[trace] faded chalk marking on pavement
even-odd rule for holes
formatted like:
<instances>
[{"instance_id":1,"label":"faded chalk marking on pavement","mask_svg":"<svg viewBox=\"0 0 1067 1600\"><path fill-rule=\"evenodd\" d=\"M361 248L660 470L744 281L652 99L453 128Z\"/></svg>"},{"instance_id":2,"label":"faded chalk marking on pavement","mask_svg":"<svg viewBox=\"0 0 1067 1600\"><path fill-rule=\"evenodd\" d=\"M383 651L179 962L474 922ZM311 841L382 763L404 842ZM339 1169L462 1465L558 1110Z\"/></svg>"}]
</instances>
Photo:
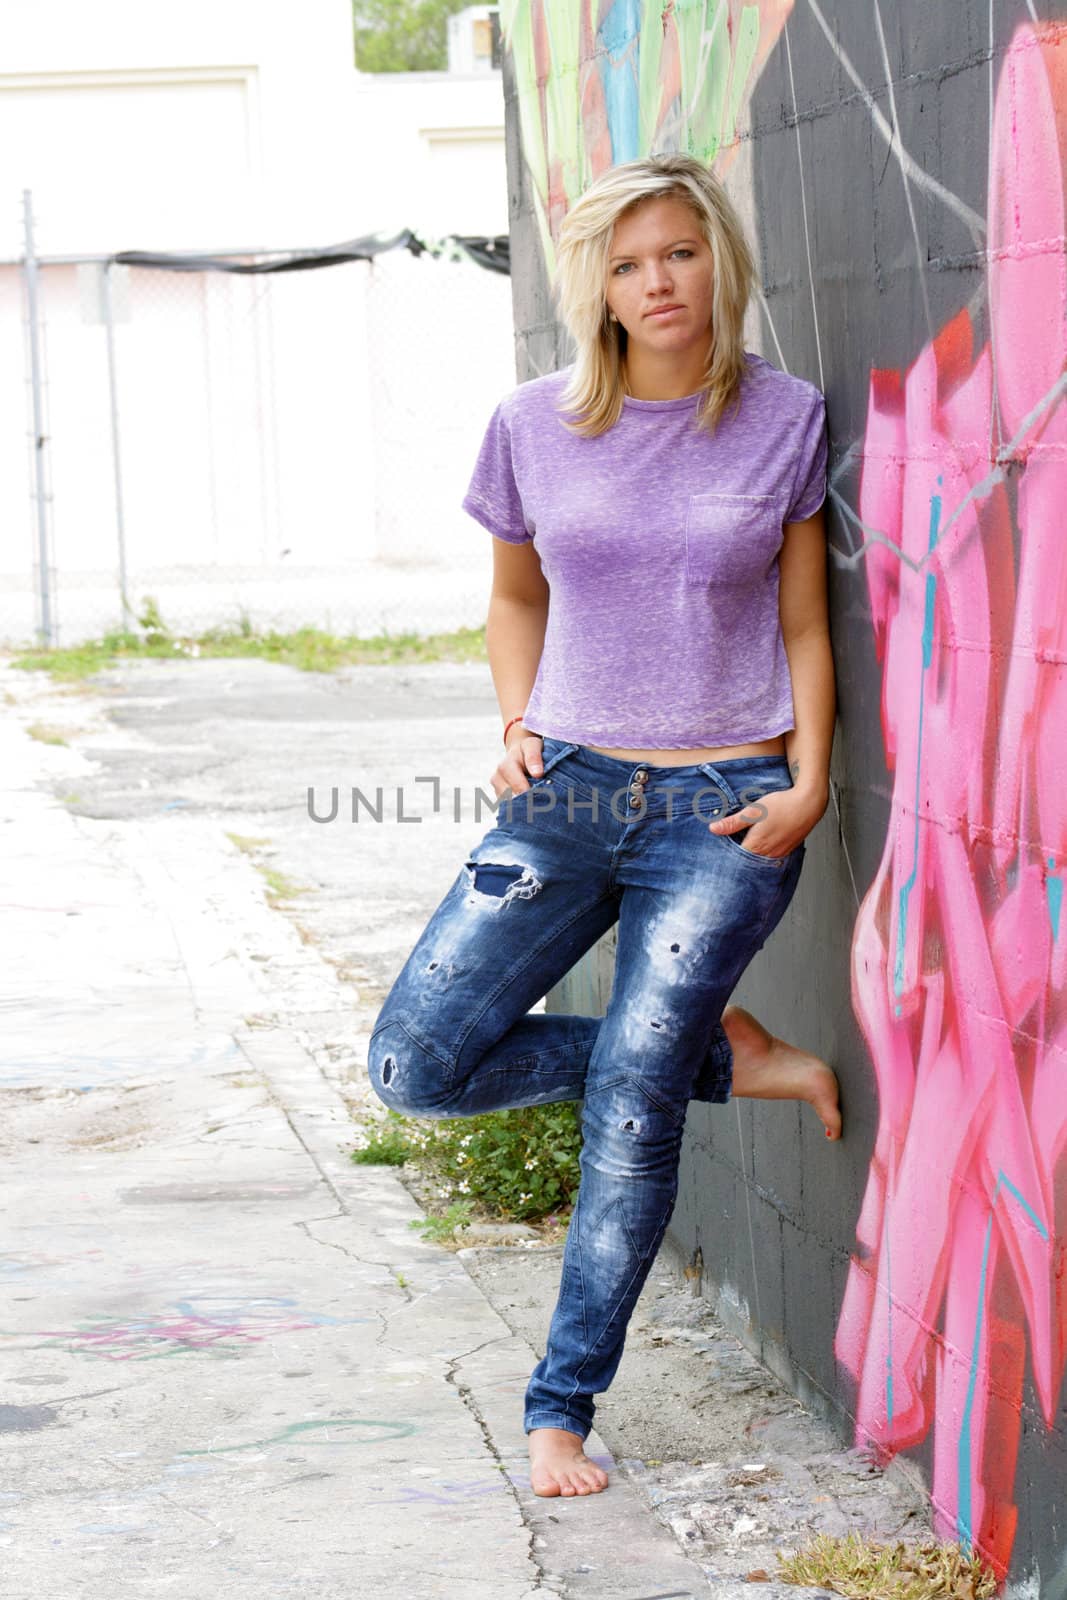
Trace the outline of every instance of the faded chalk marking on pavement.
<instances>
[{"instance_id":1,"label":"faded chalk marking on pavement","mask_svg":"<svg viewBox=\"0 0 1067 1600\"><path fill-rule=\"evenodd\" d=\"M276 1435L243 1444L197 1450L184 1450L176 1453L185 1456L227 1454L253 1449L261 1449L270 1444L291 1442L297 1435L303 1435L302 1442L309 1445L334 1445L352 1442L363 1444L385 1442L405 1437L421 1431L415 1423L372 1419L339 1418L293 1423ZM377 1438L354 1438L350 1435L343 1439L306 1438L308 1432L332 1428L375 1428L384 1430Z\"/></svg>"}]
</instances>

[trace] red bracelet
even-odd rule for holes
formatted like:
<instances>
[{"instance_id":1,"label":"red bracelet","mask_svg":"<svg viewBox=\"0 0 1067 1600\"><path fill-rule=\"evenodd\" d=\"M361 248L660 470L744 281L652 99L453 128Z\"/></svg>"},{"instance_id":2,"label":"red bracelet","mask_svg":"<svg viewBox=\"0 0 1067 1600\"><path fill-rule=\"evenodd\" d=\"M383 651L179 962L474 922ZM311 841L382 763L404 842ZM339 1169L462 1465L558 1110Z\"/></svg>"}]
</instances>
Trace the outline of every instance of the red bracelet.
<instances>
[{"instance_id":1,"label":"red bracelet","mask_svg":"<svg viewBox=\"0 0 1067 1600\"><path fill-rule=\"evenodd\" d=\"M517 722L522 722L525 712L519 714L508 721L504 729L502 738L506 748L506 742L507 734L513 724Z\"/></svg>"}]
</instances>

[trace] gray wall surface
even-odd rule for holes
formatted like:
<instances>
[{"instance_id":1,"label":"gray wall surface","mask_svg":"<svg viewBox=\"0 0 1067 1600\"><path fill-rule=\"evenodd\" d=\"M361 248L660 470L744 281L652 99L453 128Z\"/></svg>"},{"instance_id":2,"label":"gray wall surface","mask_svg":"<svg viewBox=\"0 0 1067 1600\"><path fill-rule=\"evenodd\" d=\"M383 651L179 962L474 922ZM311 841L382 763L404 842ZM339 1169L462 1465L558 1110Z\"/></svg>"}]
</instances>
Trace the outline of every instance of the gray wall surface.
<instances>
[{"instance_id":1,"label":"gray wall surface","mask_svg":"<svg viewBox=\"0 0 1067 1600\"><path fill-rule=\"evenodd\" d=\"M1060 916L1067 833L1062 735L1067 708L1067 475L1064 176L1067 135L1067 27L1022 3L820 3L730 6L722 26L704 28L702 6L602 2L595 12L565 1L507 9L505 72L517 372L520 382L570 359L550 303L554 240L568 203L605 167L659 149L688 149L713 162L745 219L761 265L747 345L824 389L830 426L829 573L839 704L829 810L811 835L798 894L734 995L777 1033L827 1057L841 1079L846 1137L831 1144L809 1106L748 1101L690 1107L673 1236L703 1264L704 1286L748 1345L856 1443L910 1462L932 1496L940 1535L977 1549L1027 1594L1067 1597L1067 1550L1057 1506L1067 1487L1062 1381L1067 1344L1062 1153L1067 1141L1065 958ZM602 1010L611 984L610 935L548 999L553 1010Z\"/></svg>"}]
</instances>

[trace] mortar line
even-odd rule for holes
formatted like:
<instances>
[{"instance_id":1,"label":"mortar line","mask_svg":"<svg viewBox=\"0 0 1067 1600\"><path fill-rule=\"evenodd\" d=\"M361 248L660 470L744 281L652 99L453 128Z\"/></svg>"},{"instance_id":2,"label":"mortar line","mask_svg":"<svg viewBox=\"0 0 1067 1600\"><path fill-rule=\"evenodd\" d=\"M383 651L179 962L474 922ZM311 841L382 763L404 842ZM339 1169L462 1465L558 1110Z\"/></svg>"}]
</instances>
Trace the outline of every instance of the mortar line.
<instances>
[{"instance_id":1,"label":"mortar line","mask_svg":"<svg viewBox=\"0 0 1067 1600\"><path fill-rule=\"evenodd\" d=\"M746 1207L756 1311L757 1323L762 1335L762 1320L751 1210L751 1201L748 1176L746 1169L741 1118L739 1103L736 1098L734 1101L738 1132Z\"/></svg>"}]
</instances>

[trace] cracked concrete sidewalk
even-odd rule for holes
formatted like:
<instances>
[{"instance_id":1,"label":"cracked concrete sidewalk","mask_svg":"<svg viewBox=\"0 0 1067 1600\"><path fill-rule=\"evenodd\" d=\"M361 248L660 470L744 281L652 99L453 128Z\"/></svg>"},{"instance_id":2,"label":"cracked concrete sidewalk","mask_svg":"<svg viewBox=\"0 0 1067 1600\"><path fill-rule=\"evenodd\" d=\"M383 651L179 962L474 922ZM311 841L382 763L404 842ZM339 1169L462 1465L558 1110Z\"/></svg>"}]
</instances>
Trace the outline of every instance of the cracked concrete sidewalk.
<instances>
[{"instance_id":1,"label":"cracked concrete sidewalk","mask_svg":"<svg viewBox=\"0 0 1067 1600\"><path fill-rule=\"evenodd\" d=\"M4 1196L0 1528L4 1597L150 1596L352 1595L447 1596L460 1600L528 1600L546 1592L623 1598L701 1592L699 1574L623 1473L605 1495L554 1505L549 1537L532 1526L544 1503L529 1491L520 1398L536 1356L498 1315L455 1254L424 1242L407 1225L422 1214L392 1170L352 1166L350 1109L294 1028L278 1023L272 987L285 969L284 990L322 1013L345 1002L332 971L266 903L258 877L220 831L183 817L114 822L72 817L45 785L84 758L32 741L12 715L0 731L4 1045L0 1054Z\"/></svg>"}]
</instances>

